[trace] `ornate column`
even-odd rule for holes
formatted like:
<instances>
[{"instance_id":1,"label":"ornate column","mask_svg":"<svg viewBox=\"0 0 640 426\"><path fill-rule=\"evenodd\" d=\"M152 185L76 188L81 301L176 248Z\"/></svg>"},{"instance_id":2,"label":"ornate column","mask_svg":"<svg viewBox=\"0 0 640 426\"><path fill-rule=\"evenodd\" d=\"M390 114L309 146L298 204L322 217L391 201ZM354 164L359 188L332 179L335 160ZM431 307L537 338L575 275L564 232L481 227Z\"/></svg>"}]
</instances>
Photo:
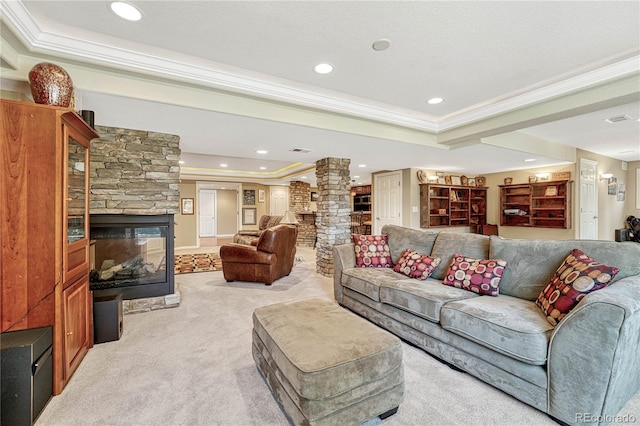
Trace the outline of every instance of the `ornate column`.
<instances>
[{"instance_id":1,"label":"ornate column","mask_svg":"<svg viewBox=\"0 0 640 426\"><path fill-rule=\"evenodd\" d=\"M350 242L350 229L349 224L350 202L349 184L350 180L349 159L325 158L316 162L316 177L318 190L317 215L316 272L326 276L333 276L333 263L332 250L333 246Z\"/></svg>"}]
</instances>

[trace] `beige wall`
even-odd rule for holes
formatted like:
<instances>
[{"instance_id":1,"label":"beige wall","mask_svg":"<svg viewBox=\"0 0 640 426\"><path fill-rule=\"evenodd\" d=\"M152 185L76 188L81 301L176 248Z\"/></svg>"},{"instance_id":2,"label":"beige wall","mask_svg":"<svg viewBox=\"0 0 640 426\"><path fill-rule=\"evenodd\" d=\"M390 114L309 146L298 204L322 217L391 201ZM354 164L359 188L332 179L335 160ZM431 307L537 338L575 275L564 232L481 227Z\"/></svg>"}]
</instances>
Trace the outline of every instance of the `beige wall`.
<instances>
[{"instance_id":1,"label":"beige wall","mask_svg":"<svg viewBox=\"0 0 640 426\"><path fill-rule=\"evenodd\" d=\"M197 214L195 214L197 211L196 183L193 181L184 181L179 184L180 198L194 198L194 215L183 215L180 213L174 216L175 226L175 247L196 247L197 243L196 228Z\"/></svg>"},{"instance_id":2,"label":"beige wall","mask_svg":"<svg viewBox=\"0 0 640 426\"><path fill-rule=\"evenodd\" d=\"M625 217L631 215L636 217L640 217L640 160L635 162L628 163L627 177L626 178L627 188L625 206Z\"/></svg>"},{"instance_id":3,"label":"beige wall","mask_svg":"<svg viewBox=\"0 0 640 426\"><path fill-rule=\"evenodd\" d=\"M256 225L246 225L242 224L242 215L240 218L239 229L250 230L257 230L258 228L259 220L262 215L269 214L269 193L270 195L269 186L264 185L252 183L242 183L242 191L249 190L255 190L255 204L247 205L242 204L242 208L256 208ZM260 203L259 198L259 190L263 190L265 193L265 201ZM240 196L242 201L242 192L241 192Z\"/></svg>"},{"instance_id":4,"label":"beige wall","mask_svg":"<svg viewBox=\"0 0 640 426\"><path fill-rule=\"evenodd\" d=\"M238 200L238 194L236 190L222 190L218 189L216 192L216 216L217 220L216 224L217 228L216 230L218 236L230 236L235 234L238 229L238 216L237 212Z\"/></svg>"}]
</instances>

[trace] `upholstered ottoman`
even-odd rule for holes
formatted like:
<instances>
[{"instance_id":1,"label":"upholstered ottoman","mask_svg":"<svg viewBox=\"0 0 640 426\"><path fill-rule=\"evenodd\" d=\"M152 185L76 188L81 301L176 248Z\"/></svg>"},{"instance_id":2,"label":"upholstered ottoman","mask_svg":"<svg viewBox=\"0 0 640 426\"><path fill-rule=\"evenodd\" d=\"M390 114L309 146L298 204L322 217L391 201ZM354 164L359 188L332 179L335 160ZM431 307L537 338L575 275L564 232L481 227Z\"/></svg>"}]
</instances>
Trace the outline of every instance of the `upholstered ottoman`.
<instances>
[{"instance_id":1,"label":"upholstered ottoman","mask_svg":"<svg viewBox=\"0 0 640 426\"><path fill-rule=\"evenodd\" d=\"M256 308L253 314L253 357L266 382L294 425L355 425L375 417L385 418L395 413L403 399L404 383L401 341L395 336L328 300L316 298L283 303Z\"/></svg>"}]
</instances>

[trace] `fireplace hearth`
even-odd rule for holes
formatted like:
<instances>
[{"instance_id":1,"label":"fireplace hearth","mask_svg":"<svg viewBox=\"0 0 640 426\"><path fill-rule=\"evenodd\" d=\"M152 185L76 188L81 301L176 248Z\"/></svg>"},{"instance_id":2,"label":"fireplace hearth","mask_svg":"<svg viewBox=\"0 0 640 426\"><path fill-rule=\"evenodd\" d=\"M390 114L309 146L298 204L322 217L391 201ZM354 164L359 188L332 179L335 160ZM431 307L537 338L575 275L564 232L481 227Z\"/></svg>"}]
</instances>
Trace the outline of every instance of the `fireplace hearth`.
<instances>
[{"instance_id":1,"label":"fireplace hearth","mask_svg":"<svg viewBox=\"0 0 640 426\"><path fill-rule=\"evenodd\" d=\"M121 294L124 300L164 296L174 293L174 215L145 215L99 214L92 215L90 220L91 260L90 289L100 296Z\"/></svg>"}]
</instances>

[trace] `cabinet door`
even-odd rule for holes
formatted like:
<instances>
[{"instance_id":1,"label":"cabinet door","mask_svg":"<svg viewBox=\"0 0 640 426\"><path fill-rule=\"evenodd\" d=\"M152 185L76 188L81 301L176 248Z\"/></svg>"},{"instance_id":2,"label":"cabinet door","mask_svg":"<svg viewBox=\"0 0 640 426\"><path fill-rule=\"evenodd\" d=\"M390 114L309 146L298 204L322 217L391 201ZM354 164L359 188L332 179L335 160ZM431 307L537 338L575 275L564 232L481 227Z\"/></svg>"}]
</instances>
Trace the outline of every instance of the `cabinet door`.
<instances>
[{"instance_id":1,"label":"cabinet door","mask_svg":"<svg viewBox=\"0 0 640 426\"><path fill-rule=\"evenodd\" d=\"M90 343L90 329L91 323L89 316L90 313L89 308L90 298L88 276L85 276L68 287L62 292L63 305L63 329L64 351L63 356L65 381L69 379L77 367L88 350Z\"/></svg>"},{"instance_id":2,"label":"cabinet door","mask_svg":"<svg viewBox=\"0 0 640 426\"><path fill-rule=\"evenodd\" d=\"M66 145L65 149L66 157L65 195L64 206L66 214L66 219L64 223L67 232L64 237L65 247L65 272L64 281L68 282L73 279L88 272L89 253L88 234L88 167L89 163L88 142L81 137L71 126L63 125Z\"/></svg>"}]
</instances>

